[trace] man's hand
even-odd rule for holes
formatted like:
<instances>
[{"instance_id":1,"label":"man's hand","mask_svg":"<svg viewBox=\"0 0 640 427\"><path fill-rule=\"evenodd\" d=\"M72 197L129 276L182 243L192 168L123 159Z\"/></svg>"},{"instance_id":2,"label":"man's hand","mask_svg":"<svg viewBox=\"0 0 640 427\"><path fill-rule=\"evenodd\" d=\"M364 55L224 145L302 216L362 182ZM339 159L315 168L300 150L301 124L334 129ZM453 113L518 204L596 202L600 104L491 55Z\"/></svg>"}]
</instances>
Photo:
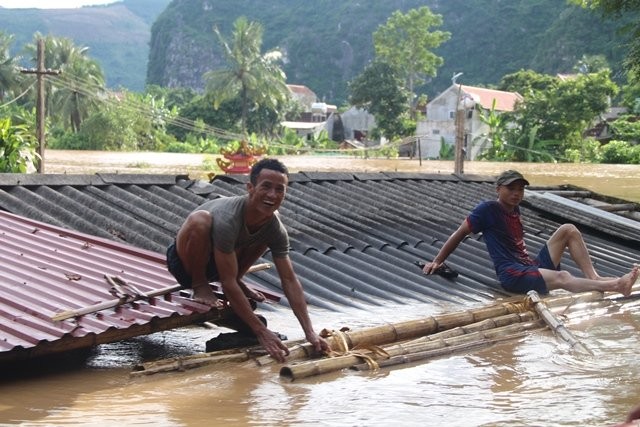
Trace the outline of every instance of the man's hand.
<instances>
[{"instance_id":1,"label":"man's hand","mask_svg":"<svg viewBox=\"0 0 640 427\"><path fill-rule=\"evenodd\" d=\"M266 328L264 328L261 332L256 335L260 343L265 350L269 355L275 359L280 363L285 362L285 356L289 356L289 349L283 344L278 335Z\"/></svg>"},{"instance_id":2,"label":"man's hand","mask_svg":"<svg viewBox=\"0 0 640 427\"><path fill-rule=\"evenodd\" d=\"M306 339L309 343L313 345L314 349L319 353L324 354L331 352L331 348L328 342L317 334L314 332L307 335Z\"/></svg>"},{"instance_id":3,"label":"man's hand","mask_svg":"<svg viewBox=\"0 0 640 427\"><path fill-rule=\"evenodd\" d=\"M436 270L442 266L442 263L440 263L436 261L431 261L433 262L425 263L423 270L422 270L424 274L433 274Z\"/></svg>"}]
</instances>

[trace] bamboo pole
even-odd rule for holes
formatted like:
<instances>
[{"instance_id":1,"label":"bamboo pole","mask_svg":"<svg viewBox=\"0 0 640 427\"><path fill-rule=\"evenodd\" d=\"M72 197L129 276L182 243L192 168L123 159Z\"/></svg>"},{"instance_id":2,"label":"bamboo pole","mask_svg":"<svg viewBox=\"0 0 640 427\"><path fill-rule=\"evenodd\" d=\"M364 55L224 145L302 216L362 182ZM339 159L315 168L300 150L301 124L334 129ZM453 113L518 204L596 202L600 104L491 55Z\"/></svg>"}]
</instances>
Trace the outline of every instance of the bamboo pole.
<instances>
[{"instance_id":1,"label":"bamboo pole","mask_svg":"<svg viewBox=\"0 0 640 427\"><path fill-rule=\"evenodd\" d=\"M173 285L145 293L131 296L132 295L124 295L119 298L98 303L85 307L77 309L72 309L60 312L51 317L51 321L60 321L112 308L139 300L144 299L148 299L160 296L182 289L181 284L175 284ZM262 263L251 266L248 270L249 273L271 268L270 263ZM110 284L113 281L107 280Z\"/></svg>"},{"instance_id":2,"label":"bamboo pole","mask_svg":"<svg viewBox=\"0 0 640 427\"><path fill-rule=\"evenodd\" d=\"M378 367L380 368L393 366L401 364L406 364L428 359L475 349L495 344L501 342L518 338L527 334L527 330L523 330L509 335L487 339L477 340L466 343L451 344L437 348L429 349L392 357L388 359L378 361ZM350 369L361 371L367 370L371 370L371 365L366 363L351 366Z\"/></svg>"},{"instance_id":3,"label":"bamboo pole","mask_svg":"<svg viewBox=\"0 0 640 427\"><path fill-rule=\"evenodd\" d=\"M537 292L532 290L526 294L530 298L534 305L535 310L556 335L569 344L571 348L574 348L582 352L594 355L591 351L573 336L573 335L566 327L563 322L558 319L549 309L542 299L540 297Z\"/></svg>"},{"instance_id":4,"label":"bamboo pole","mask_svg":"<svg viewBox=\"0 0 640 427\"><path fill-rule=\"evenodd\" d=\"M345 339L349 348L388 344L393 342L411 339L487 319L494 317L526 311L522 303L505 302L484 307L428 317L420 319L382 325L354 331L348 331L341 335L339 339ZM305 343L288 349L290 353L287 358L288 362L320 356L309 343ZM260 366L276 363L275 359L268 355L255 359ZM333 349L340 344L335 335L324 337Z\"/></svg>"},{"instance_id":5,"label":"bamboo pole","mask_svg":"<svg viewBox=\"0 0 640 427\"><path fill-rule=\"evenodd\" d=\"M248 351L231 353L197 355L167 359L155 362L148 362L141 366L137 366L135 370L130 373L130 377L149 375L162 372L177 371L182 371L195 368L206 365L229 362L243 362L250 359L250 355Z\"/></svg>"},{"instance_id":6,"label":"bamboo pole","mask_svg":"<svg viewBox=\"0 0 640 427\"><path fill-rule=\"evenodd\" d=\"M382 347L382 352L387 354L390 360L398 356L410 355L416 353L427 352L454 346L460 346L460 348L470 348L497 340L501 337L522 334L528 330L543 327L540 320L512 324L487 330L482 330L464 335L445 338L435 339L430 341L426 340L422 342L401 343L386 347ZM373 359L373 364L370 360L367 365L374 369L385 361L371 351L362 350L358 352L351 352L341 356L297 363L285 366L280 371L280 376L292 380L304 378L336 371L357 365L361 365L366 358Z\"/></svg>"},{"instance_id":7,"label":"bamboo pole","mask_svg":"<svg viewBox=\"0 0 640 427\"><path fill-rule=\"evenodd\" d=\"M178 371L182 371L212 364L219 364L229 362L244 362L264 353L263 347L256 345L254 346L242 347L190 355L157 360L155 361L145 362L135 366L133 371L130 374L131 377L150 375L163 372ZM284 344L292 345L299 344L305 340L289 340Z\"/></svg>"}]
</instances>

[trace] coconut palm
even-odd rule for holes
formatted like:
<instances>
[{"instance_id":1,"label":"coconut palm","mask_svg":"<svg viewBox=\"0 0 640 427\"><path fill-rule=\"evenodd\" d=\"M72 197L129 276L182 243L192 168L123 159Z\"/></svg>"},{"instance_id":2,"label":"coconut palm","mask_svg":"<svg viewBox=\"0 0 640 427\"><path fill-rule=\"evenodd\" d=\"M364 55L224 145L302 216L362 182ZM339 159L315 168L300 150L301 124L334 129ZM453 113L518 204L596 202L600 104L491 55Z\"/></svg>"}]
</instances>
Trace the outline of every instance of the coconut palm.
<instances>
[{"instance_id":1,"label":"coconut palm","mask_svg":"<svg viewBox=\"0 0 640 427\"><path fill-rule=\"evenodd\" d=\"M217 28L213 28L227 61L227 67L207 72L204 76L209 94L213 97L216 110L224 102L239 97L241 102L241 124L242 132L246 134L248 112L251 108L264 107L276 110L287 101L289 94L284 73L277 62L281 59L281 54L277 49L261 54L263 28L259 23L247 21L243 16L235 20L231 43L230 45Z\"/></svg>"},{"instance_id":2,"label":"coconut palm","mask_svg":"<svg viewBox=\"0 0 640 427\"><path fill-rule=\"evenodd\" d=\"M10 47L13 42L14 36L0 31L0 101L3 101L7 95L15 91L19 85L19 73L16 65L19 58L17 58L10 56Z\"/></svg>"},{"instance_id":3,"label":"coconut palm","mask_svg":"<svg viewBox=\"0 0 640 427\"><path fill-rule=\"evenodd\" d=\"M74 133L78 131L82 122L99 103L100 96L104 91L105 80L102 69L96 61L88 56L88 48L75 45L71 39L61 37L48 36L44 38L44 56L45 68L60 71L60 75L47 78L46 92L47 102L47 115L62 118L65 128L71 128ZM24 47L30 53L33 61L37 62L37 42ZM34 41L43 37L39 34L35 34Z\"/></svg>"}]
</instances>

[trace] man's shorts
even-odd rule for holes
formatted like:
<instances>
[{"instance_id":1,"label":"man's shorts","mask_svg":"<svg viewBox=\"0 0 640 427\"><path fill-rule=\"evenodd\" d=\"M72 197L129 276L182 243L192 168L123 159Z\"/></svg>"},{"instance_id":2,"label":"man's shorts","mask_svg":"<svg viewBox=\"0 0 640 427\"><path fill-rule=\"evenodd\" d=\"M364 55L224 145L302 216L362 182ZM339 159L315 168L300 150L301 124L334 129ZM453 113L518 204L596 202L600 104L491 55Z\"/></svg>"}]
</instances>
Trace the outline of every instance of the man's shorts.
<instances>
[{"instance_id":1,"label":"man's shorts","mask_svg":"<svg viewBox=\"0 0 640 427\"><path fill-rule=\"evenodd\" d=\"M186 271L177 253L175 240L167 249L166 255L167 259L167 267L169 272L171 272L181 286L185 288L192 288L192 278ZM219 275L217 271L215 263L212 256L211 256L207 265L206 272L206 277L210 283L219 279Z\"/></svg>"},{"instance_id":2,"label":"man's shorts","mask_svg":"<svg viewBox=\"0 0 640 427\"><path fill-rule=\"evenodd\" d=\"M510 292L524 294L531 290L534 290L541 294L547 294L548 290L543 278L539 270L540 268L552 270L560 270L560 265L556 266L551 259L547 245L545 244L534 261L536 265L526 265L515 263L503 267L497 275L503 288Z\"/></svg>"}]
</instances>

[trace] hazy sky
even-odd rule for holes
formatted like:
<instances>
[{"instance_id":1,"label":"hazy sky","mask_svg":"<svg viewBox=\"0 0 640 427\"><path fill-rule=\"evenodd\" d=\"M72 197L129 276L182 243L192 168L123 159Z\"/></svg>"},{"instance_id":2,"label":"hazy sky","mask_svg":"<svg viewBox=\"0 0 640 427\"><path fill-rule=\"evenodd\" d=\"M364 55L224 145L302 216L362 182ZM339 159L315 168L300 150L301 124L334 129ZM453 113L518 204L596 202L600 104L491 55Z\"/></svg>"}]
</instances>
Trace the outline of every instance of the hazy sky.
<instances>
[{"instance_id":1,"label":"hazy sky","mask_svg":"<svg viewBox=\"0 0 640 427\"><path fill-rule=\"evenodd\" d=\"M0 0L0 7L11 8L44 8L48 9L61 8L75 8L87 5L101 5L113 3L119 0Z\"/></svg>"}]
</instances>

